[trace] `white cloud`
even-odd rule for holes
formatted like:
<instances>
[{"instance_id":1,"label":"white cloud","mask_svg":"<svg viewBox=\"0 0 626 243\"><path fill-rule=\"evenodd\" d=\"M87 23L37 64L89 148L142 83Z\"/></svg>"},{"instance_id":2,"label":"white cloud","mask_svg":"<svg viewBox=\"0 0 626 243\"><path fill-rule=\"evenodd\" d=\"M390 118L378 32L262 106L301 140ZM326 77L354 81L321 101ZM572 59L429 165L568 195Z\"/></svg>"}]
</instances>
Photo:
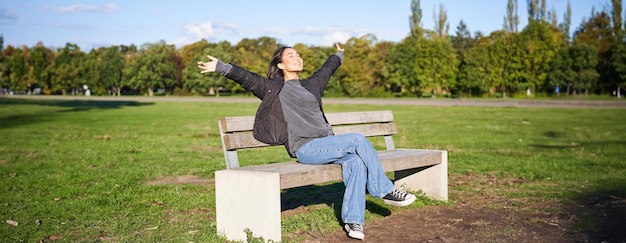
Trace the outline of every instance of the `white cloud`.
<instances>
[{"instance_id":1,"label":"white cloud","mask_svg":"<svg viewBox=\"0 0 626 243\"><path fill-rule=\"evenodd\" d=\"M238 29L237 25L224 23L218 23L209 21L202 23L194 23L185 25L184 28L186 34L192 35L196 40L205 39L209 40L214 39L220 39L221 35L227 35L236 33Z\"/></svg>"},{"instance_id":2,"label":"white cloud","mask_svg":"<svg viewBox=\"0 0 626 243\"><path fill-rule=\"evenodd\" d=\"M307 44L326 46L331 46L335 43L339 42L342 43L353 37L357 38L363 35L371 32L365 29L359 29L347 27L333 26L324 27L310 26L305 26L301 27L272 29L267 29L262 32L269 36L279 36L281 40L288 39L295 39L289 37L299 37L294 41L301 42L305 39Z\"/></svg>"},{"instance_id":3,"label":"white cloud","mask_svg":"<svg viewBox=\"0 0 626 243\"><path fill-rule=\"evenodd\" d=\"M81 12L107 12L114 11L118 9L118 5L111 3L113 4L95 5L79 4L61 7L49 7L45 8L47 9L54 12L68 13Z\"/></svg>"},{"instance_id":4,"label":"white cloud","mask_svg":"<svg viewBox=\"0 0 626 243\"><path fill-rule=\"evenodd\" d=\"M355 35L355 33L351 33L339 31L328 33L322 36L322 45L327 46L331 46L335 43L344 43L349 39L352 37L359 37L359 35Z\"/></svg>"}]
</instances>

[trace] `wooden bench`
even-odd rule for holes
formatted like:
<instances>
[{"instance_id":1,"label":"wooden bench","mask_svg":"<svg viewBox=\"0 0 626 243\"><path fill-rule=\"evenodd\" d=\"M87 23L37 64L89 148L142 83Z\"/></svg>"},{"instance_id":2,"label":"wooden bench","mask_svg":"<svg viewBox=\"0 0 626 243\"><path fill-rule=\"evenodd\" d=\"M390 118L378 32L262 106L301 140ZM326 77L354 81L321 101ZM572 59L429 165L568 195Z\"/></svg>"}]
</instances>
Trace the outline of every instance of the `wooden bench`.
<instances>
[{"instance_id":1,"label":"wooden bench","mask_svg":"<svg viewBox=\"0 0 626 243\"><path fill-rule=\"evenodd\" d=\"M231 240L246 241L245 229L249 229L257 237L262 237L266 240L281 241L281 208L280 191L284 189L342 180L340 165L304 165L294 161L273 163L243 167L239 167L237 150L270 146L254 139L251 133L254 121L253 115L244 117L224 117L219 122L219 126L227 169L215 172L216 210L217 231ZM394 172L394 185L414 191L420 190L430 197L440 200L448 200L447 163L447 150L396 149L392 137L397 131L391 111L370 111L368 112L356 112L326 113L327 119L332 126L335 134L339 134L357 132L369 137L383 136L387 149L378 151L383 169L387 172Z\"/></svg>"}]
</instances>

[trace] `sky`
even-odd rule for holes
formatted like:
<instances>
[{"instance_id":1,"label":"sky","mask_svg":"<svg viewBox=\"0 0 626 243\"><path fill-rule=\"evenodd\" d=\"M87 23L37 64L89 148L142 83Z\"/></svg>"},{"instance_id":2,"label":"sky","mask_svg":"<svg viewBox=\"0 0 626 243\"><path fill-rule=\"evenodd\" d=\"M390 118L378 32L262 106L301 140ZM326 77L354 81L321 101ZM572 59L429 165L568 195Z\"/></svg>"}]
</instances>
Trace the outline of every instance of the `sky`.
<instances>
[{"instance_id":1,"label":"sky","mask_svg":"<svg viewBox=\"0 0 626 243\"><path fill-rule=\"evenodd\" d=\"M10 0L0 2L0 34L4 39L4 46L34 46L41 41L46 46L52 48L62 47L68 42L76 44L83 50L105 46L153 43L164 41L179 48L202 39L212 42L228 41L233 45L245 38L274 37L280 43L286 45L304 44L318 46L331 46L335 43L343 43L352 37L359 37L365 34L374 34L379 41L397 42L408 36L410 30L411 0L303 0L297 1L275 0L151 0L56 0ZM448 34L453 34L462 19L472 33L479 31L487 35L493 31L502 29L507 0L421 0L422 16L422 28L434 30L434 16L441 4L446 9L450 29ZM569 0L572 7L572 23L570 30L575 31L583 20L589 18L593 7L598 11L611 9L610 0ZM555 10L560 23L567 8L568 0L547 0L547 11ZM520 18L520 31L527 23L527 0L518 0L518 14Z\"/></svg>"}]
</instances>

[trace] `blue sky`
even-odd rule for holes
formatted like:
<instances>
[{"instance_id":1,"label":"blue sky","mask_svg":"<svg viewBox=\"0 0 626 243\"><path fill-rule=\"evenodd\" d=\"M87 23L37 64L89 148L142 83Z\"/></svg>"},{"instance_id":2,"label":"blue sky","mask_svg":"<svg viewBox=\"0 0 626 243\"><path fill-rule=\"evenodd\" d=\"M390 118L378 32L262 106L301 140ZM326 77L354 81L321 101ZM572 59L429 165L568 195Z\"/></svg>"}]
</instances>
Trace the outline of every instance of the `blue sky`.
<instances>
[{"instance_id":1,"label":"blue sky","mask_svg":"<svg viewBox=\"0 0 626 243\"><path fill-rule=\"evenodd\" d=\"M266 36L277 38L280 43L288 45L299 43L321 46L329 46L336 42L344 42L351 37L358 37L364 34L374 34L380 40L398 42L409 34L410 0L311 0L297 1L275 0L180 0L176 1L166 0L105 0L63 0L59 1L31 0L10 0L0 2L0 33L4 38L4 45L33 46L40 40L46 46L55 48L64 46L66 42L78 44L83 50L101 46L153 43L162 40L179 47L203 39L213 42L225 40L235 44L244 38L255 38ZM459 23L462 19L472 32L480 31L486 34L502 28L507 0L421 0L423 28L434 29L433 15L442 3L447 12L451 35ZM598 11L610 8L610 0L570 0L572 7L572 31L576 30L583 19L590 17L592 6ZM567 0L547 0L547 10L556 10L560 23L567 8ZM527 17L526 0L519 0L520 29L525 26Z\"/></svg>"}]
</instances>

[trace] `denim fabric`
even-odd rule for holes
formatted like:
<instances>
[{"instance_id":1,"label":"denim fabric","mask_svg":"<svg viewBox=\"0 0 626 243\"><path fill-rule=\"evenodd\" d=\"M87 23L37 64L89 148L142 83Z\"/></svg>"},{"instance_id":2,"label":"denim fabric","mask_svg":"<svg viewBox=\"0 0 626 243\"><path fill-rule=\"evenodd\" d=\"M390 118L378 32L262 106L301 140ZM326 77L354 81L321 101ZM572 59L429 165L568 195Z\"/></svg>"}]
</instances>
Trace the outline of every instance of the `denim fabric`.
<instances>
[{"instance_id":1,"label":"denim fabric","mask_svg":"<svg viewBox=\"0 0 626 243\"><path fill-rule=\"evenodd\" d=\"M343 223L351 223L364 224L364 218L366 199L366 189L374 197L382 198L394 189L394 185L386 175L382 169L379 158L374 148L366 137L357 133L350 133L348 134L336 135L315 139L305 144L296 151L296 155L300 163L307 164L324 164L333 163L341 165L342 169L343 182L346 186L343 199L341 214Z\"/></svg>"}]
</instances>

